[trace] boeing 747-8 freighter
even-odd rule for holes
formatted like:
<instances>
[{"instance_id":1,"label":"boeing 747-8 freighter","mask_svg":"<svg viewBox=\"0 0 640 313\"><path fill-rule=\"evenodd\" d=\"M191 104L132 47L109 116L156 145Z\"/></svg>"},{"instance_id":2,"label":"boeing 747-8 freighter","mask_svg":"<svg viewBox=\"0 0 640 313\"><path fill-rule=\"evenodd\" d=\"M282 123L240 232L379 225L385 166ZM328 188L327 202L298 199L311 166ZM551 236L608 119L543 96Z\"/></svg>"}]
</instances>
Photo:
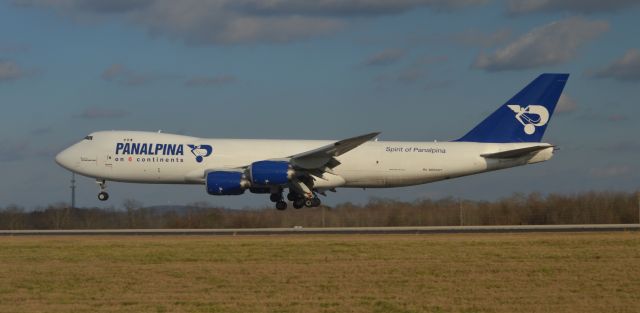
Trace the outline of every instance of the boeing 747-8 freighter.
<instances>
[{"instance_id":1,"label":"boeing 747-8 freighter","mask_svg":"<svg viewBox=\"0 0 640 313\"><path fill-rule=\"evenodd\" d=\"M565 74L542 74L460 139L447 142L395 142L373 141L380 134L375 132L338 141L298 140L209 139L163 133L131 131L100 131L87 135L84 139L56 155L56 162L68 170L95 179L100 186L99 199L105 201L109 196L106 190L106 181L140 183L183 184L203 185L209 195L240 195L247 191L268 194L278 210L284 210L288 206L283 193L288 190L286 197L295 208L320 206L318 195L341 188L383 188L415 185L546 161L552 157L555 146L541 141L569 75Z\"/></svg>"}]
</instances>

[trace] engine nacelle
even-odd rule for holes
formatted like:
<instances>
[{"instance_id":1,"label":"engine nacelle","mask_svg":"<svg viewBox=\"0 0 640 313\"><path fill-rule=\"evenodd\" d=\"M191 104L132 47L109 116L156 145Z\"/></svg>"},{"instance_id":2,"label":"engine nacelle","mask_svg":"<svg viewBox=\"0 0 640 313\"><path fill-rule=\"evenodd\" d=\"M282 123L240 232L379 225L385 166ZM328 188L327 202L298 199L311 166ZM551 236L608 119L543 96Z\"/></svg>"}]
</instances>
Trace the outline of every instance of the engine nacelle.
<instances>
[{"instance_id":1,"label":"engine nacelle","mask_svg":"<svg viewBox=\"0 0 640 313\"><path fill-rule=\"evenodd\" d=\"M243 194L246 188L248 188L249 183L244 177L243 172L221 171L214 171L206 173L206 189L208 194L213 195L238 195Z\"/></svg>"},{"instance_id":2,"label":"engine nacelle","mask_svg":"<svg viewBox=\"0 0 640 313\"><path fill-rule=\"evenodd\" d=\"M268 194L272 193L272 189L269 187L251 187L249 189L251 193L260 194Z\"/></svg>"},{"instance_id":3,"label":"engine nacelle","mask_svg":"<svg viewBox=\"0 0 640 313\"><path fill-rule=\"evenodd\" d=\"M251 164L250 171L251 181L253 185L283 185L288 183L293 176L294 172L291 168L289 163L285 161L259 161Z\"/></svg>"}]
</instances>

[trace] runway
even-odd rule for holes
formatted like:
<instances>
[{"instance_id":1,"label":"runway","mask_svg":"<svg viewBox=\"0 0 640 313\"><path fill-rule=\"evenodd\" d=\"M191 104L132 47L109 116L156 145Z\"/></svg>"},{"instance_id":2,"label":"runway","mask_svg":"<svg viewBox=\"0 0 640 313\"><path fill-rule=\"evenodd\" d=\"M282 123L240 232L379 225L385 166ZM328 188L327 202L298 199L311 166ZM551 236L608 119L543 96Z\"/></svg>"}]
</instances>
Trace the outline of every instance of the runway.
<instances>
[{"instance_id":1,"label":"runway","mask_svg":"<svg viewBox=\"0 0 640 313\"><path fill-rule=\"evenodd\" d=\"M338 228L305 228L301 227L285 228L230 229L88 229L66 230L0 230L0 236L84 236L88 235L101 236L123 236L140 235L144 236L183 235L214 236L266 235L296 235L325 234L329 235L336 234L452 234L461 233L515 233L570 232L613 232L640 231L640 224L592 224L590 225L523 225L501 226L441 226L419 227L360 227Z\"/></svg>"}]
</instances>

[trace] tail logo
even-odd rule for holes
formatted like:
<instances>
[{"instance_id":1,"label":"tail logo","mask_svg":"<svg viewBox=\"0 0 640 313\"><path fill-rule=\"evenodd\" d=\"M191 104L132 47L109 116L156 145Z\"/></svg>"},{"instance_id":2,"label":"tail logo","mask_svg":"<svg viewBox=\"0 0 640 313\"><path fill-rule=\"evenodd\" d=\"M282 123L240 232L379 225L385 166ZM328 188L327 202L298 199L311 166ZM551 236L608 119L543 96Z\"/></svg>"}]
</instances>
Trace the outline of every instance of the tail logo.
<instances>
[{"instance_id":1,"label":"tail logo","mask_svg":"<svg viewBox=\"0 0 640 313\"><path fill-rule=\"evenodd\" d=\"M547 109L543 106L537 105L529 105L524 108L518 105L507 105L515 114L515 118L524 126L524 131L527 135L531 135L535 133L536 127L544 126L548 122L549 118L549 113Z\"/></svg>"},{"instance_id":2,"label":"tail logo","mask_svg":"<svg viewBox=\"0 0 640 313\"><path fill-rule=\"evenodd\" d=\"M209 145L186 145L191 149L191 153L196 157L196 162L200 163L204 161L204 157L207 157L211 155L213 151L213 147Z\"/></svg>"}]
</instances>

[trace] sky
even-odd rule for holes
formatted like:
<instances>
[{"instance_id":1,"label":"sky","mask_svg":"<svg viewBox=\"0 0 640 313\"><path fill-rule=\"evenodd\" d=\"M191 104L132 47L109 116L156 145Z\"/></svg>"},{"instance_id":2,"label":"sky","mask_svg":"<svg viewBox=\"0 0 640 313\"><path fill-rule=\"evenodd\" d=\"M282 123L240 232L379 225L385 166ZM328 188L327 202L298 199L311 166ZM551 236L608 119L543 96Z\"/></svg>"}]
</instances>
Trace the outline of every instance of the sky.
<instances>
[{"instance_id":1,"label":"sky","mask_svg":"<svg viewBox=\"0 0 640 313\"><path fill-rule=\"evenodd\" d=\"M146 130L215 138L340 139L380 130L380 140L423 141L458 139L538 75L545 72L564 72L572 74L543 140L561 148L550 162L408 188L378 189L342 189L323 200L329 204L345 202L363 203L374 197L410 201L423 198L457 197L485 201L520 193L574 193L594 190L633 191L639 189L640 173L639 105L640 87L640 0L393 0L111 0L7 0L0 3L0 207L16 204L31 210L70 200L70 173L55 164L54 155L91 132L101 130ZM270 205L265 195L215 197L206 194L204 186L179 186L109 183L110 201L104 204L95 199L99 188L91 178L78 177L77 204L81 206L120 207L125 199L136 199L146 205L177 205L203 201L232 208Z\"/></svg>"}]
</instances>

